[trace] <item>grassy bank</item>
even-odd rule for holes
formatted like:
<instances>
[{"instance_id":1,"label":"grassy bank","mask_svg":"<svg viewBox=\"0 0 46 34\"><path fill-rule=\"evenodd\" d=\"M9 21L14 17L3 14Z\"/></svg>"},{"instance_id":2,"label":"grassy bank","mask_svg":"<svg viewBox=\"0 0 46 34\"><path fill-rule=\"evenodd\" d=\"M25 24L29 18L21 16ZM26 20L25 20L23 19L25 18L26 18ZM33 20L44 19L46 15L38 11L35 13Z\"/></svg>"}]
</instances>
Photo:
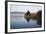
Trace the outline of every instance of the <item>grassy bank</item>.
<instances>
[{"instance_id":1,"label":"grassy bank","mask_svg":"<svg viewBox=\"0 0 46 34\"><path fill-rule=\"evenodd\" d=\"M35 16L31 15L33 16L25 16L26 20L27 19L29 18L30 19L34 19L37 20L35 19L39 20L42 18L36 15Z\"/></svg>"}]
</instances>

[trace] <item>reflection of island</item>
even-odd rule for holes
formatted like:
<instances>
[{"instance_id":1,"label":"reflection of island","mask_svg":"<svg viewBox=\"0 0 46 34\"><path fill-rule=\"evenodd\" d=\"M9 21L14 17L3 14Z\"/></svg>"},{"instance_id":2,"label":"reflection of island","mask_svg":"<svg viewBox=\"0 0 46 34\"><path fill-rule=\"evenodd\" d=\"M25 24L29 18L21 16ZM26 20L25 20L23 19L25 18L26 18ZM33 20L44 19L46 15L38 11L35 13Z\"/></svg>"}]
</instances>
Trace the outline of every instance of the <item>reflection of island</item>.
<instances>
[{"instance_id":1,"label":"reflection of island","mask_svg":"<svg viewBox=\"0 0 46 34\"><path fill-rule=\"evenodd\" d=\"M24 16L28 23L30 21L31 15L29 11L30 10L28 10L25 15L26 16Z\"/></svg>"},{"instance_id":2,"label":"reflection of island","mask_svg":"<svg viewBox=\"0 0 46 34\"><path fill-rule=\"evenodd\" d=\"M42 19L41 20L42 16L41 18L42 13L41 15L42 11L41 10L36 13L30 13L29 10L28 10L25 15L24 17L27 21L28 23L30 20L31 19L37 20L37 24L40 25L43 23L41 21Z\"/></svg>"}]
</instances>

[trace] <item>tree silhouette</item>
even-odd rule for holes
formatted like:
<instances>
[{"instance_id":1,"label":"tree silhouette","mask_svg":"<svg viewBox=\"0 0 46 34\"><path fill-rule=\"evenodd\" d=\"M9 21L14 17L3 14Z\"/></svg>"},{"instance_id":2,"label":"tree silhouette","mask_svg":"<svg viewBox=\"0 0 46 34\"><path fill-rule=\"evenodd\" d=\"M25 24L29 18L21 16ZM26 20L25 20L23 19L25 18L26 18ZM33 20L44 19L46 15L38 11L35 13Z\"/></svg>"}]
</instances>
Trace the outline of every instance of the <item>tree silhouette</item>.
<instances>
[{"instance_id":1,"label":"tree silhouette","mask_svg":"<svg viewBox=\"0 0 46 34\"><path fill-rule=\"evenodd\" d=\"M25 15L31 15L29 11L30 10L28 10Z\"/></svg>"},{"instance_id":2,"label":"tree silhouette","mask_svg":"<svg viewBox=\"0 0 46 34\"><path fill-rule=\"evenodd\" d=\"M42 14L42 10L41 10L37 12L37 14L40 18Z\"/></svg>"}]
</instances>

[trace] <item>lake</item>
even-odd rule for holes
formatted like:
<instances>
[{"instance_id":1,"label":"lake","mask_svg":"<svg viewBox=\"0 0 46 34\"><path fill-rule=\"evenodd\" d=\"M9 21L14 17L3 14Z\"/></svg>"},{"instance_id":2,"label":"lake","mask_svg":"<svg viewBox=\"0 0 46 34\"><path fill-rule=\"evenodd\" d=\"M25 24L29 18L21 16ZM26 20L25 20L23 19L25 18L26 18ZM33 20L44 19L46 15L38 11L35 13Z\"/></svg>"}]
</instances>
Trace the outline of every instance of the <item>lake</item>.
<instances>
[{"instance_id":1,"label":"lake","mask_svg":"<svg viewBox=\"0 0 46 34\"><path fill-rule=\"evenodd\" d=\"M12 29L16 29L27 28L40 28L42 26L37 23L40 21L31 19L30 18L29 22L24 18L24 14L22 14L10 13L10 28Z\"/></svg>"}]
</instances>

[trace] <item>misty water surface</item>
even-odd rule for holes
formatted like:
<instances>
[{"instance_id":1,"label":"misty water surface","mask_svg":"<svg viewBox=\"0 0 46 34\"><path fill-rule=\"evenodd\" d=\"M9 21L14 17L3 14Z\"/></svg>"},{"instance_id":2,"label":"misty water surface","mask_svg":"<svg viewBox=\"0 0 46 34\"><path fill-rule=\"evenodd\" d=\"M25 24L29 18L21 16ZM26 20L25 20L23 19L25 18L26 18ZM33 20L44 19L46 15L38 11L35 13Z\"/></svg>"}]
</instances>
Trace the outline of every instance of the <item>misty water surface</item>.
<instances>
[{"instance_id":1,"label":"misty water surface","mask_svg":"<svg viewBox=\"0 0 46 34\"><path fill-rule=\"evenodd\" d=\"M10 13L10 27L11 29L15 29L26 28L38 28L42 26L37 24L38 20L37 20L30 19L29 23L24 17L24 14L20 14L14 13Z\"/></svg>"}]
</instances>

